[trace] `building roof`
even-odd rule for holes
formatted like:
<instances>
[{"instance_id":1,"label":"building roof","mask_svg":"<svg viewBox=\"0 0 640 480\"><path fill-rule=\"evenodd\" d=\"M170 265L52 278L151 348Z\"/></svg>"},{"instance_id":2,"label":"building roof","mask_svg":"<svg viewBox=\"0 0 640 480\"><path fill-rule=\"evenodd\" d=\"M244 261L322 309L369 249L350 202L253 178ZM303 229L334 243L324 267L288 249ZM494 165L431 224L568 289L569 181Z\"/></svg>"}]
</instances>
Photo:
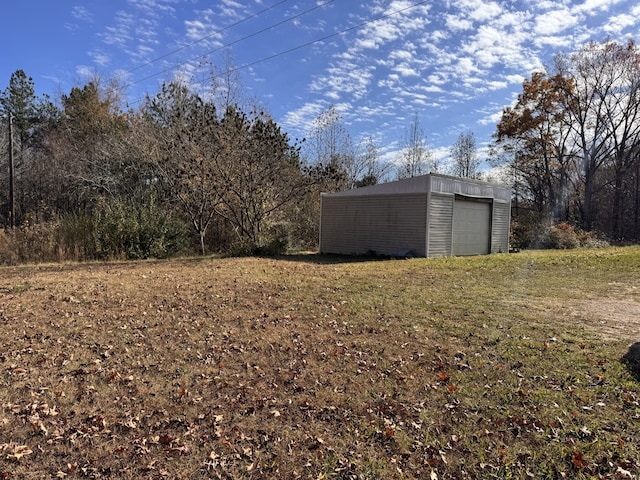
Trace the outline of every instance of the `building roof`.
<instances>
[{"instance_id":1,"label":"building roof","mask_svg":"<svg viewBox=\"0 0 640 480\"><path fill-rule=\"evenodd\" d=\"M509 201L511 197L511 189L507 187L478 180L435 174L428 174L400 180L353 189L329 194L324 192L322 196L348 197L426 193L433 192L455 194L479 198L492 198Z\"/></svg>"}]
</instances>

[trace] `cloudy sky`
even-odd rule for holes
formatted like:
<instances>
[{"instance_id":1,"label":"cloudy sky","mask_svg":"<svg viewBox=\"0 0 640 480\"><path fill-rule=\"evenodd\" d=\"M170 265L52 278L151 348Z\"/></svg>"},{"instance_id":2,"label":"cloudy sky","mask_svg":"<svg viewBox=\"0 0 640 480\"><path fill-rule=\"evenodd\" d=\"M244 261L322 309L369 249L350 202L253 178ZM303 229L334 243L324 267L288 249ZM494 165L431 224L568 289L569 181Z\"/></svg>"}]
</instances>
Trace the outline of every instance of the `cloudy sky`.
<instances>
[{"instance_id":1,"label":"cloudy sky","mask_svg":"<svg viewBox=\"0 0 640 480\"><path fill-rule=\"evenodd\" d=\"M569 52L588 41L640 39L640 4L635 0L429 0L58 0L22 0L4 3L0 19L0 39L3 45L0 63L0 89L7 87L11 73L20 68L34 79L37 92L56 96L84 83L92 75L116 79L126 86L127 99L134 107L146 93L156 94L162 82L182 77L199 88L208 88L212 65L222 65L229 56L247 95L258 100L292 138L305 136L317 115L334 105L355 142L372 136L382 155L391 159L416 113L433 154L443 159L460 132L474 132L480 149L489 143L502 109L513 102L525 77L552 64L554 53Z\"/></svg>"}]
</instances>

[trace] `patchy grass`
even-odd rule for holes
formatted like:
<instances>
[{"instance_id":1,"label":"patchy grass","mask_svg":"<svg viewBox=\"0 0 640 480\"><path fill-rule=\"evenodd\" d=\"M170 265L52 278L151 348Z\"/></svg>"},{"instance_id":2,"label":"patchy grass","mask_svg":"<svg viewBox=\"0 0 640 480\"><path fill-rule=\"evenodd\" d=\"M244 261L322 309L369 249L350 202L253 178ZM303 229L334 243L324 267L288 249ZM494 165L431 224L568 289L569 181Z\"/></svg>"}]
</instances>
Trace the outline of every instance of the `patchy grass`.
<instances>
[{"instance_id":1,"label":"patchy grass","mask_svg":"<svg viewBox=\"0 0 640 480\"><path fill-rule=\"evenodd\" d=\"M0 478L300 478L379 479L406 478L636 478L640 473L640 413L638 380L619 362L631 343L640 340L640 319L632 315L604 316L592 306L602 302L640 302L640 248L626 248L399 261L363 261L310 255L277 259L242 258L106 264L9 267L0 269Z\"/></svg>"}]
</instances>

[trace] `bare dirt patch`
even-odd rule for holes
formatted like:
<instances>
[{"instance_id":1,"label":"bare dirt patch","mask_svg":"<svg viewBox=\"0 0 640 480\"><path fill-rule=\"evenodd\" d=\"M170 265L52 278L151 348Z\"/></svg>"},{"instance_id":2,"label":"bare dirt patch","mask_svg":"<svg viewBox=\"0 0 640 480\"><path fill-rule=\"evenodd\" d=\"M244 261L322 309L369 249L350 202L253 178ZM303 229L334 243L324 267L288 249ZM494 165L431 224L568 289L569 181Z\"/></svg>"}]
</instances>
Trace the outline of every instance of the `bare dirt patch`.
<instances>
[{"instance_id":1,"label":"bare dirt patch","mask_svg":"<svg viewBox=\"0 0 640 480\"><path fill-rule=\"evenodd\" d=\"M609 298L596 298L582 301L570 307L570 317L574 323L582 325L598 333L607 341L623 341L628 340L633 343L640 340L640 302L631 299Z\"/></svg>"},{"instance_id":2,"label":"bare dirt patch","mask_svg":"<svg viewBox=\"0 0 640 480\"><path fill-rule=\"evenodd\" d=\"M640 341L640 300L639 296L640 290L636 285L620 282L607 282L608 295L601 297L591 296L581 301L573 302L568 305L560 307L561 314L573 324L585 327L601 335L604 341L628 341L632 343Z\"/></svg>"}]
</instances>

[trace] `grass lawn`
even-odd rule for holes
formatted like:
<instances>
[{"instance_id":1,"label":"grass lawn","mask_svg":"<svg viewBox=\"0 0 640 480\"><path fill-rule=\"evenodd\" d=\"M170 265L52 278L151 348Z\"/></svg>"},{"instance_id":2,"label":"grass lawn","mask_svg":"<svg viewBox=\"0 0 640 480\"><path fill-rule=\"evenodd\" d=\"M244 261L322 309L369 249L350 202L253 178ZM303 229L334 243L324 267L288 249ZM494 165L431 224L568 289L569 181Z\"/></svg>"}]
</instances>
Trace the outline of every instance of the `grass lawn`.
<instances>
[{"instance_id":1,"label":"grass lawn","mask_svg":"<svg viewBox=\"0 0 640 480\"><path fill-rule=\"evenodd\" d=\"M478 257L381 261L308 255L279 258L194 259L154 262L0 267L0 479L91 478L153 479L241 478L326 479L591 478L637 478L640 474L640 380L621 361L631 344L640 341L640 247L552 252L528 252Z\"/></svg>"}]
</instances>

